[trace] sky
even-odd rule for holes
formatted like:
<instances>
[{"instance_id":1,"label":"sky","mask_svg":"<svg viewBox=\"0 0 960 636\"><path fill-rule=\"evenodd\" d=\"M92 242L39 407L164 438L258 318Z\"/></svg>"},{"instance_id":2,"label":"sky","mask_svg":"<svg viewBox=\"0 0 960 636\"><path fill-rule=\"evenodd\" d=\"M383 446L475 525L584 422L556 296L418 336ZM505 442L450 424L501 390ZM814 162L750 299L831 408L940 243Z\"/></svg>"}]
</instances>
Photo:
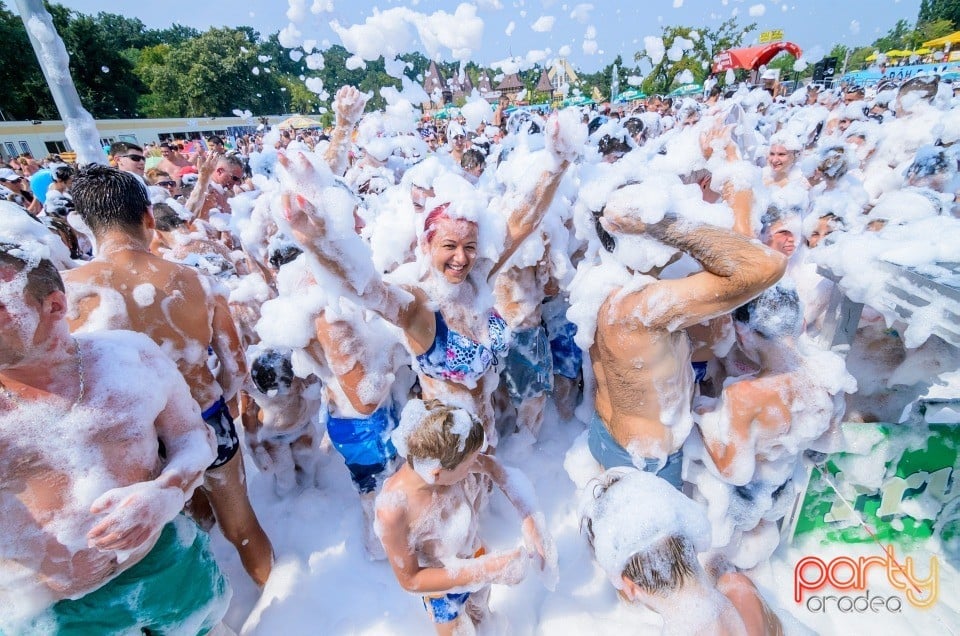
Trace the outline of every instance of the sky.
<instances>
[{"instance_id":1,"label":"sky","mask_svg":"<svg viewBox=\"0 0 960 636\"><path fill-rule=\"evenodd\" d=\"M680 25L712 29L731 16L743 26L755 21L758 27L743 44L754 44L763 30L783 30L784 38L799 45L813 62L837 44L866 45L887 32L900 18L914 23L921 0L572 0L472 0L476 10L439 23L451 43L434 49L443 60L466 57L486 66L513 55L531 60L550 59L562 53L575 67L591 73L607 65L620 53L628 62L636 51L644 48L644 36L659 36L663 26ZM58 0L61 4L89 15L104 11L136 17L155 29L177 23L205 30L212 26L251 26L266 36L289 25L291 15L302 39L314 39L320 49L343 42L329 24L336 19L343 28L363 23L373 14L403 7L406 14L456 13L458 3L429 0L396 1L346 0L203 0L199 2L133 2L129 0ZM377 39L360 35L360 46ZM465 44L465 49L454 55L451 47ZM418 48L427 53L420 37Z\"/></svg>"}]
</instances>

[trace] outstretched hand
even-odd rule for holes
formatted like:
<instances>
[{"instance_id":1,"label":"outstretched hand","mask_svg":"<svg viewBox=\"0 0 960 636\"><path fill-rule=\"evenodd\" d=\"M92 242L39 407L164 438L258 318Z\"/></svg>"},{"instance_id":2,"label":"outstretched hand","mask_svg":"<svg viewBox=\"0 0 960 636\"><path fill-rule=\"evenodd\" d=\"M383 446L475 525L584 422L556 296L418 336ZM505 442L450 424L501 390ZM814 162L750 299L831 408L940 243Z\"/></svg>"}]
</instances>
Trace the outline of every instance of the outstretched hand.
<instances>
[{"instance_id":1,"label":"outstretched hand","mask_svg":"<svg viewBox=\"0 0 960 636\"><path fill-rule=\"evenodd\" d=\"M705 159L710 159L716 149L723 148L728 159L733 160L737 159L737 148L732 138L733 125L726 125L718 120L718 121L700 135L700 145L702 153Z\"/></svg>"},{"instance_id":2,"label":"outstretched hand","mask_svg":"<svg viewBox=\"0 0 960 636\"><path fill-rule=\"evenodd\" d=\"M551 154L561 162L574 162L580 154L587 142L587 129L576 112L571 111L562 111L550 117L546 124L546 145Z\"/></svg>"},{"instance_id":3,"label":"outstretched hand","mask_svg":"<svg viewBox=\"0 0 960 636\"><path fill-rule=\"evenodd\" d=\"M335 95L334 104L334 110L337 115L337 126L349 126L351 127L357 123L363 114L366 103L366 96L353 86L345 85L339 89Z\"/></svg>"}]
</instances>

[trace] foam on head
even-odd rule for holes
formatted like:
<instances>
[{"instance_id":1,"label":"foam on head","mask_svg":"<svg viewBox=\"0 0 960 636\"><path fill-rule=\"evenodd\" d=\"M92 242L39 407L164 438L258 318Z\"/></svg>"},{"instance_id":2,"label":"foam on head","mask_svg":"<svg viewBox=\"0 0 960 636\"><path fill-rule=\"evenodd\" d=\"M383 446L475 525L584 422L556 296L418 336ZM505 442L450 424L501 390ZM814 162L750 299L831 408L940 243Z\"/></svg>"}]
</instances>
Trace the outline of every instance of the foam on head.
<instances>
[{"instance_id":1,"label":"foam on head","mask_svg":"<svg viewBox=\"0 0 960 636\"><path fill-rule=\"evenodd\" d=\"M711 531L705 508L685 496L664 480L652 474L629 468L616 468L607 471L600 477L587 485L581 496L580 517L590 536L596 560L617 588L622 587L621 574L632 556L650 549L660 540L671 535L688 537L699 552L710 548Z\"/></svg>"}]
</instances>

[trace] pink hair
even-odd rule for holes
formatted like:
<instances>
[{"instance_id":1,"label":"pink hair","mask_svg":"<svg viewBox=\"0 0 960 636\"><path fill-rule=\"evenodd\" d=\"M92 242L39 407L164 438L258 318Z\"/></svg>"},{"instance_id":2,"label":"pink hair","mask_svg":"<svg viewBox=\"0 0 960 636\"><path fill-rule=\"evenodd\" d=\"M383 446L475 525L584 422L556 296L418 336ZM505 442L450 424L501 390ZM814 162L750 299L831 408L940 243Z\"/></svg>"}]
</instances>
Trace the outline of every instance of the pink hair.
<instances>
[{"instance_id":1,"label":"pink hair","mask_svg":"<svg viewBox=\"0 0 960 636\"><path fill-rule=\"evenodd\" d=\"M475 225L475 222L465 219L453 219L446 213L451 203L447 202L431 210L426 216L424 222L424 229L423 238L428 245L431 241L436 231L436 225L440 219L462 220Z\"/></svg>"}]
</instances>

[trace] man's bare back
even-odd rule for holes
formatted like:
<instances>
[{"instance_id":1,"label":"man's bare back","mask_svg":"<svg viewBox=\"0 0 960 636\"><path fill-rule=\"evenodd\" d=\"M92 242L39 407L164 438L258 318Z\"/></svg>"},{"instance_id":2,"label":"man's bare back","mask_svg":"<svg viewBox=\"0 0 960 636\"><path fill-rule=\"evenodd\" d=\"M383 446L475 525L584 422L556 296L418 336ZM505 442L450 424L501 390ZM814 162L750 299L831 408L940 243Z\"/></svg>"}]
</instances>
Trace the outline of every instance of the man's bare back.
<instances>
[{"instance_id":1,"label":"man's bare back","mask_svg":"<svg viewBox=\"0 0 960 636\"><path fill-rule=\"evenodd\" d=\"M195 400L204 408L218 400L225 391L207 365L207 345L212 344L221 353L228 350L227 346L217 347L217 341L236 333L234 328L227 333L213 330L217 321L230 321L227 307L217 307L221 299L216 299L201 276L189 267L173 263L140 250L123 249L107 253L107 260L97 259L79 268L64 272L70 304L68 319L72 331L80 332L109 328L123 328L147 334L175 361L190 387ZM234 360L221 358L221 364L235 366Z\"/></svg>"}]
</instances>

